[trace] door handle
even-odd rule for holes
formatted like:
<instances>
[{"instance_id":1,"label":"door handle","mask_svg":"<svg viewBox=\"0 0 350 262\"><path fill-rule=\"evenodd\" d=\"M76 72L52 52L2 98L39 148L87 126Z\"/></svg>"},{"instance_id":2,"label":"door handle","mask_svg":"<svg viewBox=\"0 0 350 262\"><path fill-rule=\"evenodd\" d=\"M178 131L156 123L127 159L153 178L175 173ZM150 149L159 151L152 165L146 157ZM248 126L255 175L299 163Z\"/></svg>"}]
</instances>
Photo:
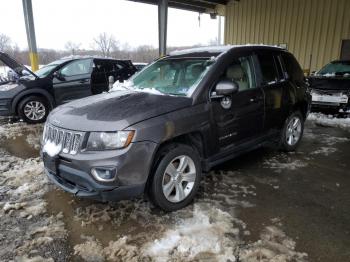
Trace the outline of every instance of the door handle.
<instances>
[{"instance_id":1,"label":"door handle","mask_svg":"<svg viewBox=\"0 0 350 262\"><path fill-rule=\"evenodd\" d=\"M262 100L262 97L252 97L254 98L250 98L250 102L253 103L254 103L258 102Z\"/></svg>"}]
</instances>

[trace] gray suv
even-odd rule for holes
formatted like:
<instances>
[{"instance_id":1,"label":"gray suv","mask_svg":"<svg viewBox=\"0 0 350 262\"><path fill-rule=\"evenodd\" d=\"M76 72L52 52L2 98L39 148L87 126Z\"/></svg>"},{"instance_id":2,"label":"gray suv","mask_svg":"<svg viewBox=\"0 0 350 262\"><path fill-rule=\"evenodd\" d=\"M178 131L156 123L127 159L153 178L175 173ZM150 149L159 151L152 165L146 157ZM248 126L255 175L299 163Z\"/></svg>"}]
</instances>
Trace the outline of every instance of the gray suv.
<instances>
[{"instance_id":1,"label":"gray suv","mask_svg":"<svg viewBox=\"0 0 350 262\"><path fill-rule=\"evenodd\" d=\"M146 193L155 205L166 211L177 210L189 204L193 199L198 189L202 175L216 165L233 158L242 153L273 143L287 151L295 150L302 137L304 124L310 105L310 98L301 68L292 54L280 48L265 46L226 46L214 48L200 48L174 52L170 55L155 61L127 82L116 84L111 92L82 99L60 106L51 112L46 123L42 141L42 155L47 175L57 185L67 191L81 197L87 197L105 201L121 200L140 196Z\"/></svg>"}]
</instances>

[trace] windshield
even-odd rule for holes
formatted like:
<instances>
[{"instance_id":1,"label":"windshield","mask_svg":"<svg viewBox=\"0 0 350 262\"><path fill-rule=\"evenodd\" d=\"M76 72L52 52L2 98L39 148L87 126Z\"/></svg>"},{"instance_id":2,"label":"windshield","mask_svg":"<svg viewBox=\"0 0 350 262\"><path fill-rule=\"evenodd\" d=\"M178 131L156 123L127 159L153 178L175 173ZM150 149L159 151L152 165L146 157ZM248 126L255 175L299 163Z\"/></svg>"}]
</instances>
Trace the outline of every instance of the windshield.
<instances>
[{"instance_id":1,"label":"windshield","mask_svg":"<svg viewBox=\"0 0 350 262\"><path fill-rule=\"evenodd\" d=\"M200 81L213 63L213 60L209 58L189 58L175 59L169 58L160 60L152 64L136 75L131 79L128 86L136 90L145 91L149 91L155 93L159 92L164 94L184 96L190 96Z\"/></svg>"},{"instance_id":2,"label":"windshield","mask_svg":"<svg viewBox=\"0 0 350 262\"><path fill-rule=\"evenodd\" d=\"M47 65L43 67L36 71L35 72L35 73L38 77L43 78L47 76L53 69L57 67L57 64L51 64Z\"/></svg>"},{"instance_id":3,"label":"windshield","mask_svg":"<svg viewBox=\"0 0 350 262\"><path fill-rule=\"evenodd\" d=\"M337 75L342 76L346 76L350 75L350 61L343 61L341 62L335 62L328 64L320 70L317 74L317 75L324 76L335 76Z\"/></svg>"}]
</instances>

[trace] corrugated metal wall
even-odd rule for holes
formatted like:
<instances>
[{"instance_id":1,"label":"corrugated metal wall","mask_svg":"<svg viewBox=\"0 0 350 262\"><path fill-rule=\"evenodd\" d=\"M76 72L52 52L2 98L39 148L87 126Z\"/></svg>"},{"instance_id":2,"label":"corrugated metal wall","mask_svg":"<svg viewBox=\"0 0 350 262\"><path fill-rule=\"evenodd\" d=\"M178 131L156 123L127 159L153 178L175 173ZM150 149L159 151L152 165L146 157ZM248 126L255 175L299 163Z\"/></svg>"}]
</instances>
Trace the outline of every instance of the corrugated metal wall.
<instances>
[{"instance_id":1,"label":"corrugated metal wall","mask_svg":"<svg viewBox=\"0 0 350 262\"><path fill-rule=\"evenodd\" d=\"M310 55L312 55L311 64L311 71L319 69L328 62L335 59L339 59L342 39L350 39L350 0L241 0L238 2L232 1L226 6L225 39L225 44L235 44L260 43L277 45L280 44L287 44L288 50L294 54L305 70L310 68Z\"/></svg>"}]
</instances>

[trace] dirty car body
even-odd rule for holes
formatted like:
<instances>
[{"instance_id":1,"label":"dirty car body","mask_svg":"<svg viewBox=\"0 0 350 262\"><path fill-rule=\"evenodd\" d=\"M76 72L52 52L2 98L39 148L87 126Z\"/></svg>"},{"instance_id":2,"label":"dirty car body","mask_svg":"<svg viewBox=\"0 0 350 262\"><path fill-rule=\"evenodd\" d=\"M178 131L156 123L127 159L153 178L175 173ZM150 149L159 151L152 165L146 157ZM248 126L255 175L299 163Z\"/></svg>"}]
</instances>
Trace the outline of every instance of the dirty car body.
<instances>
[{"instance_id":1,"label":"dirty car body","mask_svg":"<svg viewBox=\"0 0 350 262\"><path fill-rule=\"evenodd\" d=\"M174 166L179 169L172 176L172 180L163 185L163 192L169 184L179 189L179 184L184 186L182 194L189 196L182 200L175 189L165 194L156 204L166 210L175 210L189 203L202 171L208 171L214 166L238 155L269 143L278 141L288 118L297 111L301 122L305 119L309 109L310 96L307 92L301 69L291 54L279 48L263 46L227 46L224 47L178 51L153 63L131 79L130 84L118 87L116 91L79 100L60 106L51 112L45 126L42 151L46 172L50 179L61 188L78 196L94 198L105 201L126 199L139 196L151 190L153 197L157 198L158 183L157 176L168 173ZM197 175L186 181L185 174L189 175L193 169ZM187 161L186 171L181 171L182 160ZM163 163L167 158L174 163L172 167ZM116 140L120 141L112 147L105 146L115 143Z\"/></svg>"}]
</instances>

